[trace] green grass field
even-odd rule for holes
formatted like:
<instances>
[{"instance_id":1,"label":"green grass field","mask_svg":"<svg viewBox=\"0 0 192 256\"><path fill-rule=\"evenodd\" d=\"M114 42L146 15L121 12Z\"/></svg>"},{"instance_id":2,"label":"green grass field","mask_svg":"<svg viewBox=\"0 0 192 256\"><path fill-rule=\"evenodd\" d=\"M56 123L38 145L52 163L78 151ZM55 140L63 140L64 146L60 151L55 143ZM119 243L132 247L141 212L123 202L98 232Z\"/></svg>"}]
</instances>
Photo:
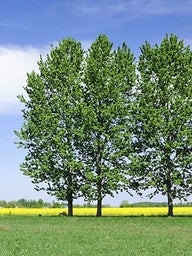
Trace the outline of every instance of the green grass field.
<instances>
[{"instance_id":1,"label":"green grass field","mask_svg":"<svg viewBox=\"0 0 192 256\"><path fill-rule=\"evenodd\" d=\"M93 217L50 217L20 216L0 216L0 256L33 256L37 255L42 256L116 256L161 256L188 256L192 255L192 217L175 217L171 218L163 217L103 217L99 218Z\"/></svg>"}]
</instances>

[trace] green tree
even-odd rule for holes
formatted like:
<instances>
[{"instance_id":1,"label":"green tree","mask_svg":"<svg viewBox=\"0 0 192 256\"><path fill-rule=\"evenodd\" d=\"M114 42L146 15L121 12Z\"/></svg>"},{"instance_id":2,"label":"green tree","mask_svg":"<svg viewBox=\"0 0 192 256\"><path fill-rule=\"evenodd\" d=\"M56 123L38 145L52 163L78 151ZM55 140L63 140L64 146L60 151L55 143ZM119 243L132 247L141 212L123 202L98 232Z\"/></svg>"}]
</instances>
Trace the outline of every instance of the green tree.
<instances>
[{"instance_id":1,"label":"green tree","mask_svg":"<svg viewBox=\"0 0 192 256\"><path fill-rule=\"evenodd\" d=\"M0 200L0 207L2 207L6 208L8 204L7 201L3 200Z\"/></svg>"},{"instance_id":2,"label":"green tree","mask_svg":"<svg viewBox=\"0 0 192 256\"><path fill-rule=\"evenodd\" d=\"M16 208L17 206L17 202L13 200L11 201L9 201L7 205L8 208Z\"/></svg>"},{"instance_id":3,"label":"green tree","mask_svg":"<svg viewBox=\"0 0 192 256\"><path fill-rule=\"evenodd\" d=\"M20 140L17 144L27 150L27 154L25 160L21 166L21 171L26 175L32 178L32 182L36 184L36 189L42 189L62 200L68 201L68 215L73 216L73 199L78 196L83 182L82 175L82 163L77 159L74 143L75 138L81 131L78 125L80 104L82 96L81 91L81 73L83 58L84 54L80 43L72 39L63 39L56 48L53 47L45 60L41 57L38 63L39 71L28 74L27 85L25 89L27 96L20 95L19 98L24 105L23 114L24 123L20 131L16 133Z\"/></svg>"},{"instance_id":4,"label":"green tree","mask_svg":"<svg viewBox=\"0 0 192 256\"><path fill-rule=\"evenodd\" d=\"M135 121L134 143L136 158L132 162L132 166L137 172L139 179L143 181L143 188L152 188L154 189L150 196L160 193L167 196L168 204L168 216L173 216L173 200L177 198L184 199L191 194L192 190L192 117L192 54L190 48L185 46L175 35L167 35L162 41L160 45L155 45L153 48L147 41L141 48L141 53L138 65L138 87L136 91L135 106L133 113Z\"/></svg>"},{"instance_id":5,"label":"green tree","mask_svg":"<svg viewBox=\"0 0 192 256\"><path fill-rule=\"evenodd\" d=\"M120 205L120 208L131 207L131 205L127 200L123 200Z\"/></svg>"},{"instance_id":6,"label":"green tree","mask_svg":"<svg viewBox=\"0 0 192 256\"><path fill-rule=\"evenodd\" d=\"M28 207L28 200L27 200L23 198L19 199L17 202L17 206L20 207Z\"/></svg>"},{"instance_id":7,"label":"green tree","mask_svg":"<svg viewBox=\"0 0 192 256\"><path fill-rule=\"evenodd\" d=\"M36 203L36 207L39 208L43 208L44 204L44 201L42 199L38 199L38 201Z\"/></svg>"},{"instance_id":8,"label":"green tree","mask_svg":"<svg viewBox=\"0 0 192 256\"><path fill-rule=\"evenodd\" d=\"M97 200L97 216L102 216L102 200L107 195L113 196L113 193L124 189L127 176L127 172L126 168L127 164L127 151L130 139L129 124L129 107L131 100L131 94L135 81L135 72L134 57L125 43L116 50L112 50L112 44L105 35L100 35L92 44L89 50L85 61L83 86L84 92L83 112L82 119L83 137L80 142L81 144L78 153L84 163L86 171L86 184L84 187L84 196L90 201Z\"/></svg>"}]
</instances>

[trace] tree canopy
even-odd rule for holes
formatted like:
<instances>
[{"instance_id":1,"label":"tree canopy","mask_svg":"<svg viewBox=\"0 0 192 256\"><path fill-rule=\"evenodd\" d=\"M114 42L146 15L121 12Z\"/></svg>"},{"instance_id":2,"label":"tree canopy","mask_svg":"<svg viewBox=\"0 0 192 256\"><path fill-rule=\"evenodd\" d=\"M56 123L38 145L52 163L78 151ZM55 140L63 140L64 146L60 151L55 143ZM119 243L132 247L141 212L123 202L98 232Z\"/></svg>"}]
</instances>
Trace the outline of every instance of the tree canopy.
<instances>
[{"instance_id":1,"label":"tree canopy","mask_svg":"<svg viewBox=\"0 0 192 256\"><path fill-rule=\"evenodd\" d=\"M191 194L192 190L192 149L192 131L192 83L191 79L192 75L192 54L190 48L185 46L183 42L174 35L169 36L167 35L160 44L153 47L147 42L141 47L141 53L138 65L139 76L135 102L134 115L135 126L134 135L135 152L137 161L136 167L141 171L140 176L144 183L144 188L154 188L154 193L151 193L152 196L159 192L167 196L168 200L169 210L168 215L173 215L173 200L177 198L184 199Z\"/></svg>"},{"instance_id":2,"label":"tree canopy","mask_svg":"<svg viewBox=\"0 0 192 256\"><path fill-rule=\"evenodd\" d=\"M151 196L160 193L167 196L168 204L168 215L173 216L173 199L186 199L192 192L192 87L192 50L174 35L166 36L159 45L152 46L147 42L141 46L141 53L137 62L126 43L116 49L106 35L99 35L86 52L83 50L80 42L70 38L62 40L56 47L52 47L50 52L44 59L41 55L38 63L39 71L28 74L27 83L25 88L26 96L20 94L19 98L23 105L23 124L20 131L15 132L19 139L18 145L26 149L25 161L21 165L21 170L24 174L29 176L36 185L36 189L43 189L58 199L68 202L68 215L73 216L73 200L82 197L89 202L97 200L97 216L102 216L102 202L106 195L112 196L123 190L129 192L133 188L139 195L142 190L152 189Z\"/></svg>"},{"instance_id":3,"label":"tree canopy","mask_svg":"<svg viewBox=\"0 0 192 256\"><path fill-rule=\"evenodd\" d=\"M33 182L37 185L37 189L43 189L60 199L68 201L68 207L69 215L73 215L73 199L82 195L88 200L98 200L97 216L101 216L102 199L107 195L113 195L114 191L118 192L124 184L125 178L124 170L125 160L123 153L127 149L123 146L127 143L128 135L127 131L128 123L129 92L134 84L135 75L133 55L125 44L117 50L112 50L112 44L105 35L100 35L92 44L86 55L82 49L80 43L70 39L64 39L57 47L52 49L45 60L41 57L39 63L39 72L33 72L28 75L27 85L25 89L28 97L18 96L25 106L23 110L24 124L20 131L16 133L20 139L19 145L27 149L27 155L21 169L25 174L31 177Z\"/></svg>"},{"instance_id":4,"label":"tree canopy","mask_svg":"<svg viewBox=\"0 0 192 256\"><path fill-rule=\"evenodd\" d=\"M97 216L101 216L101 206L103 198L107 195L113 196L113 193L123 189L127 174L125 166L127 166L126 158L127 146L131 138L129 131L129 107L131 99L131 92L135 82L135 70L134 57L130 50L125 43L116 50L112 50L112 44L105 35L100 35L91 46L87 54L85 61L86 65L84 70L83 89L84 115L82 116L83 134L84 134L79 152L82 156L82 160L86 167L87 181L85 188L86 192L85 197L89 200L97 200Z\"/></svg>"},{"instance_id":5,"label":"tree canopy","mask_svg":"<svg viewBox=\"0 0 192 256\"><path fill-rule=\"evenodd\" d=\"M69 215L72 215L72 202L74 198L78 197L82 183L82 163L77 160L74 144L75 135L80 131L78 124L79 107L81 96L80 83L81 85L81 69L83 58L83 51L80 43L72 39L64 39L57 47L53 48L45 60L41 57L38 63L39 68L39 72L28 74L27 86L25 88L28 97L20 96L20 100L24 103L25 107L23 111L24 123L19 134L17 133L21 140L20 145L27 149L27 155L24 162L21 166L21 170L27 175L31 177L33 182L38 185L37 189L44 189L49 193L56 196L58 199L67 200L69 204Z\"/></svg>"}]
</instances>

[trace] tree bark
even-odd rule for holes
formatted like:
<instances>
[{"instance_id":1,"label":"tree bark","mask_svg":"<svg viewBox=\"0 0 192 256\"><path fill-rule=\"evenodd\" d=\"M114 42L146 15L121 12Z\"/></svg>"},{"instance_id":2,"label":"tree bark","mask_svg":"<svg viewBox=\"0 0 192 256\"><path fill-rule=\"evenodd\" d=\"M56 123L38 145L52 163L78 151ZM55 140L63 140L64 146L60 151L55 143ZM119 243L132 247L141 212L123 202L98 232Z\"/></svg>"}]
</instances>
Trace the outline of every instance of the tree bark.
<instances>
[{"instance_id":1,"label":"tree bark","mask_svg":"<svg viewBox=\"0 0 192 256\"><path fill-rule=\"evenodd\" d=\"M168 217L173 217L173 201L170 191L167 192L168 204Z\"/></svg>"},{"instance_id":2,"label":"tree bark","mask_svg":"<svg viewBox=\"0 0 192 256\"><path fill-rule=\"evenodd\" d=\"M71 216L69 217L73 216L73 200L72 196L69 200L68 198L68 216Z\"/></svg>"},{"instance_id":3,"label":"tree bark","mask_svg":"<svg viewBox=\"0 0 192 256\"><path fill-rule=\"evenodd\" d=\"M169 217L173 217L173 202L172 198L168 196L168 215Z\"/></svg>"},{"instance_id":4,"label":"tree bark","mask_svg":"<svg viewBox=\"0 0 192 256\"><path fill-rule=\"evenodd\" d=\"M97 201L97 211L96 215L97 217L101 217L102 215L102 199L99 198Z\"/></svg>"},{"instance_id":5,"label":"tree bark","mask_svg":"<svg viewBox=\"0 0 192 256\"><path fill-rule=\"evenodd\" d=\"M98 195L97 200L97 210L96 217L101 217L102 215L102 202L101 187L101 180L99 180L97 187L97 191Z\"/></svg>"},{"instance_id":6,"label":"tree bark","mask_svg":"<svg viewBox=\"0 0 192 256\"><path fill-rule=\"evenodd\" d=\"M171 191L172 187L172 181L171 176L172 164L170 158L170 154L167 154L167 164L168 170L166 180L167 178L166 183L167 192L168 206L168 217L173 217L173 202L172 189ZM171 140L171 139L172 138L168 139Z\"/></svg>"},{"instance_id":7,"label":"tree bark","mask_svg":"<svg viewBox=\"0 0 192 256\"><path fill-rule=\"evenodd\" d=\"M70 171L71 171L69 168L68 186L68 190L67 194L68 193L67 197L68 205L68 216L71 216L69 217L73 216L73 198L72 183L73 185L72 180L72 176L70 175Z\"/></svg>"}]
</instances>

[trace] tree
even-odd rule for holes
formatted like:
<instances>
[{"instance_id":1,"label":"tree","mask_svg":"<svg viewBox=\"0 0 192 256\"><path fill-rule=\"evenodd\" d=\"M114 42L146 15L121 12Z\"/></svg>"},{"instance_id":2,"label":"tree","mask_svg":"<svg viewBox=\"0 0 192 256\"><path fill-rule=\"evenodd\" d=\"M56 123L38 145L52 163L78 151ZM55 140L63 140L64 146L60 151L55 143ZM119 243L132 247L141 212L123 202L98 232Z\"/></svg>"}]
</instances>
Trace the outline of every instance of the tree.
<instances>
[{"instance_id":1,"label":"tree","mask_svg":"<svg viewBox=\"0 0 192 256\"><path fill-rule=\"evenodd\" d=\"M118 192L124 188L127 177L127 173L126 169L127 163L126 150L128 147L130 139L129 124L129 107L131 100L131 92L135 82L135 72L134 57L125 43L116 50L112 50L112 44L105 35L100 35L92 44L89 50L85 61L83 86L84 94L82 122L83 132L83 136L80 142L78 153L84 163L86 176L86 184L84 187L84 197L91 201L97 200L97 216L102 216L102 200L107 195L113 196L113 192Z\"/></svg>"},{"instance_id":2,"label":"tree","mask_svg":"<svg viewBox=\"0 0 192 256\"><path fill-rule=\"evenodd\" d=\"M41 56L38 64L39 72L28 73L27 86L24 88L27 94L26 98L22 95L18 97L24 105L23 114L24 122L20 131L16 133L20 140L18 144L26 150L27 154L24 162L21 166L21 171L26 175L32 178L32 182L36 184L36 189L43 189L52 195L54 195L59 199L68 201L68 215L73 216L73 199L79 195L83 180L82 175L83 165L77 158L74 143L75 138L81 131L78 125L80 104L82 96L81 91L81 76L83 57L84 53L79 42L72 39L63 39L56 48L53 47L45 60Z\"/></svg>"},{"instance_id":3,"label":"tree","mask_svg":"<svg viewBox=\"0 0 192 256\"><path fill-rule=\"evenodd\" d=\"M0 200L0 207L6 208L8 205L8 203L4 200Z\"/></svg>"},{"instance_id":4,"label":"tree","mask_svg":"<svg viewBox=\"0 0 192 256\"><path fill-rule=\"evenodd\" d=\"M189 47L184 46L183 41L179 41L175 35L167 35L160 44L153 47L147 42L141 47L141 53L138 65L138 75L139 79L135 99L135 105L133 109L135 123L134 140L133 138L136 158L132 162L132 167L137 170L138 180L143 180L143 188L153 188L154 192L150 196L160 193L167 196L168 204L168 216L173 216L173 200L177 198L184 199L191 194L192 190L192 135L191 131L192 127L192 54Z\"/></svg>"}]
</instances>

